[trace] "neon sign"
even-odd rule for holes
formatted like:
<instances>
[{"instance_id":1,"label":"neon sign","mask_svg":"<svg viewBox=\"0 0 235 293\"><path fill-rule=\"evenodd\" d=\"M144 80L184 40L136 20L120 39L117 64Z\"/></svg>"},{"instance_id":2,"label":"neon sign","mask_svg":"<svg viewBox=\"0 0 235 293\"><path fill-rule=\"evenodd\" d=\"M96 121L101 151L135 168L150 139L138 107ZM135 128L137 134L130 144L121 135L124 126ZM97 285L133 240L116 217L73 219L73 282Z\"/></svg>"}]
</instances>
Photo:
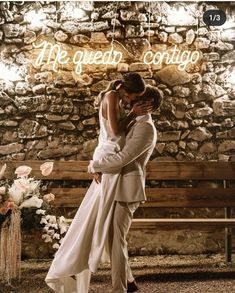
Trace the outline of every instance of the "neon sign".
<instances>
[{"instance_id":1,"label":"neon sign","mask_svg":"<svg viewBox=\"0 0 235 293\"><path fill-rule=\"evenodd\" d=\"M68 55L68 51L62 49L60 45L51 43L46 41L43 41L37 45L33 44L35 48L41 48L41 51L36 59L35 64L37 66L41 66L44 62L49 65L52 61L52 68L56 73L58 70L58 64L67 64L71 62L74 64L76 74L80 74L82 71L82 65L116 65L122 61L123 55L120 51L116 51L111 46L110 50L104 51L99 51L101 50L94 51L86 49L82 50L77 50L72 57Z\"/></svg>"},{"instance_id":2,"label":"neon sign","mask_svg":"<svg viewBox=\"0 0 235 293\"><path fill-rule=\"evenodd\" d=\"M163 62L168 65L171 64L178 64L178 69L181 70L185 70L187 65L190 64L194 64L199 60L200 56L200 55L199 51L192 51L186 50L182 51L178 49L176 45L175 44L174 48L166 51L160 52L161 51L155 52L154 52L150 50L145 53L143 59L144 64L148 64L161 65Z\"/></svg>"},{"instance_id":3,"label":"neon sign","mask_svg":"<svg viewBox=\"0 0 235 293\"><path fill-rule=\"evenodd\" d=\"M51 65L53 71L57 72L59 65L72 63L74 66L76 74L81 74L83 69L83 65L116 65L123 61L123 52L116 50L112 47L108 50L104 51L80 48L72 53L69 54L69 51L65 49L59 44L53 44L45 40L38 44L34 44L34 48L40 50L35 62L35 66L40 66L44 64ZM181 51L176 45L174 47L168 50L164 51L156 51L156 52L149 50L144 53L142 63L149 65L174 64L178 64L178 70L185 70L188 64L195 64L199 60L200 56L200 51L195 51L185 50Z\"/></svg>"}]
</instances>

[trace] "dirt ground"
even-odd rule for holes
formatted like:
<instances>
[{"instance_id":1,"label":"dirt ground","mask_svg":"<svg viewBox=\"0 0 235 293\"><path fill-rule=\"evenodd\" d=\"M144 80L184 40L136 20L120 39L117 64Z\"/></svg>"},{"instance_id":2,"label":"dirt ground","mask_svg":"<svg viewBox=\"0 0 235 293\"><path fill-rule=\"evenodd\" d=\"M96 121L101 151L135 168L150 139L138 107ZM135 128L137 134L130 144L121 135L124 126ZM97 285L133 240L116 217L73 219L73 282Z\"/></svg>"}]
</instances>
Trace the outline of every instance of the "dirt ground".
<instances>
[{"instance_id":1,"label":"dirt ground","mask_svg":"<svg viewBox=\"0 0 235 293\"><path fill-rule=\"evenodd\" d=\"M130 261L133 272L139 287L138 293L218 293L235 293L235 261L231 264L224 264L224 255L207 255L185 256L167 256L154 256L148 257L140 256L131 258ZM52 260L29 260L22 262L22 277L21 281L13 281L11 286L0 283L0 293L53 293L47 287L44 281L46 274ZM111 290L110 265L103 265L92 277L90 289L89 293L109 293ZM234 254L233 259L235 258Z\"/></svg>"}]
</instances>

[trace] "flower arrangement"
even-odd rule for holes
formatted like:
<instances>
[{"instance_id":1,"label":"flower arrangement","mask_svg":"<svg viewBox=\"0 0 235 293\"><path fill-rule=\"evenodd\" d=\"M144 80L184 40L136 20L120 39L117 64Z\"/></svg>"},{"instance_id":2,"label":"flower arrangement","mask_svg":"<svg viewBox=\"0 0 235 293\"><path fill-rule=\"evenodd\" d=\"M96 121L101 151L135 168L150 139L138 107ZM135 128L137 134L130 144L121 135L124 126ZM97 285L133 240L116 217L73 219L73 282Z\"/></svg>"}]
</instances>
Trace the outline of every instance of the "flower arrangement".
<instances>
[{"instance_id":1,"label":"flower arrangement","mask_svg":"<svg viewBox=\"0 0 235 293\"><path fill-rule=\"evenodd\" d=\"M0 203L0 215L7 215L9 210L17 209L21 210L23 208L30 208L34 207L39 208L42 206L43 200L40 193L40 180L36 180L32 177L28 177L32 170L32 168L28 166L19 166L15 171L17 178L13 180L13 182L11 185L8 181L3 183L5 184L0 187L1 200ZM48 176L52 172L53 166L53 162L46 162L39 167L43 176ZM3 176L8 165L4 164L0 172L0 180Z\"/></svg>"},{"instance_id":2,"label":"flower arrangement","mask_svg":"<svg viewBox=\"0 0 235 293\"><path fill-rule=\"evenodd\" d=\"M34 209L37 215L41 216L40 224L43 225L43 233L42 237L45 242L52 242L52 246L54 249L58 249L65 233L68 231L68 225L64 217L58 217L54 215L48 214L50 208L50 204L55 198L55 194L49 193L42 195L41 181L29 176L32 170L32 168L28 166L19 166L15 171L17 178L12 181L6 180L1 180L3 177L7 167L5 163L0 170L0 219L2 223L0 233L0 277L3 275L7 276L8 283L12 277L20 276L20 270L19 265L21 253L21 236L20 229L22 213L21 212L22 209ZM49 176L53 169L53 162L45 162L40 167L41 174L44 176Z\"/></svg>"},{"instance_id":3,"label":"flower arrangement","mask_svg":"<svg viewBox=\"0 0 235 293\"><path fill-rule=\"evenodd\" d=\"M57 217L53 215L46 215L43 210L37 210L36 213L38 214L43 213L43 216L40 222L40 224L44 224L43 232L44 231L45 232L42 236L45 242L52 242L52 246L54 249L58 249L63 240L64 236L68 229L68 224L63 216L59 217Z\"/></svg>"}]
</instances>

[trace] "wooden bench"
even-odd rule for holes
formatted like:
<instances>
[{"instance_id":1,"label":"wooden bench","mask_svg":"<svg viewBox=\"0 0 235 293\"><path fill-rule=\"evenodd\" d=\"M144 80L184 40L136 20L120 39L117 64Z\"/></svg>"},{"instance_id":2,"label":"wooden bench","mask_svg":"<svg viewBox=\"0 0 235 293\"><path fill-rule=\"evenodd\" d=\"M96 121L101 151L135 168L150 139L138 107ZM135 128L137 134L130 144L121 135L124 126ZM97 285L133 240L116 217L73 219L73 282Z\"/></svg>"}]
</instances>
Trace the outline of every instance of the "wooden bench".
<instances>
[{"instance_id":1,"label":"wooden bench","mask_svg":"<svg viewBox=\"0 0 235 293\"><path fill-rule=\"evenodd\" d=\"M147 173L146 180L148 185L149 180L157 183L160 182L174 181L178 183L183 182L190 183L191 187L186 187L182 184L183 187L147 187L146 192L148 199L147 203L141 204L141 208L220 208L224 209L224 216L220 218L139 218L134 218L131 229L158 229L162 227L169 229L195 229L204 230L204 228L225 228L225 251L226 261L231 262L232 248L232 230L235 226L235 218L232 218L232 210L235 206L235 162L221 162L211 161L207 162L159 161L150 161L147 166ZM53 203L55 207L78 207L80 204L86 192L87 188L77 186L73 187L74 182L83 181L91 181L92 177L87 171L88 161L55 161L53 172L47 177L42 177L39 168L43 161L15 161L6 163L13 168L11 170L21 165L28 165L32 167L34 177L39 179L66 182L66 187L49 187L49 191L56 195L56 199ZM204 187L199 184L206 181L214 181L220 186ZM6 171L6 178L12 178L12 172ZM71 185L67 184L67 181L71 181Z\"/></svg>"}]
</instances>

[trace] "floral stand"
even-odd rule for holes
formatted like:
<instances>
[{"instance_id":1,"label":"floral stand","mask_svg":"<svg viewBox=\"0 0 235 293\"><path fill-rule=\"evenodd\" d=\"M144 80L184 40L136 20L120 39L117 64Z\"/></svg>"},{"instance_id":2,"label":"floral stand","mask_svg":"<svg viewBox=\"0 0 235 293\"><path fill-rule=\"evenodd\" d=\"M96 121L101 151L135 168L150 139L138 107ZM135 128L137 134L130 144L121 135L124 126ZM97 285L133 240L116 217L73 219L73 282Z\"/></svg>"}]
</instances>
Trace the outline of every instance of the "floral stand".
<instances>
[{"instance_id":1,"label":"floral stand","mask_svg":"<svg viewBox=\"0 0 235 293\"><path fill-rule=\"evenodd\" d=\"M20 279L21 275L21 211L17 208L13 208L10 217L5 220L0 231L0 279L9 283L10 283L11 279L16 278Z\"/></svg>"},{"instance_id":2,"label":"floral stand","mask_svg":"<svg viewBox=\"0 0 235 293\"><path fill-rule=\"evenodd\" d=\"M42 217L40 223L45 226L43 230L45 234L42 235L45 242L62 241L60 238L60 234L65 234L68 228L65 224L64 217L58 217L51 215L46 215L46 211L49 206L49 202L54 200L55 197L52 193L42 196L40 186L40 180L36 180L32 177L28 177L32 170L32 168L28 166L20 166L14 171L17 176L10 185L8 180L3 179L7 166L5 163L0 170L0 214L3 219L2 224L0 222L0 280L10 284L12 279L20 279L21 275L21 210L24 208L37 208L36 213ZM41 173L43 176L47 176L53 171L53 162L45 162L40 167ZM59 243L54 243L53 248L58 249Z\"/></svg>"}]
</instances>

